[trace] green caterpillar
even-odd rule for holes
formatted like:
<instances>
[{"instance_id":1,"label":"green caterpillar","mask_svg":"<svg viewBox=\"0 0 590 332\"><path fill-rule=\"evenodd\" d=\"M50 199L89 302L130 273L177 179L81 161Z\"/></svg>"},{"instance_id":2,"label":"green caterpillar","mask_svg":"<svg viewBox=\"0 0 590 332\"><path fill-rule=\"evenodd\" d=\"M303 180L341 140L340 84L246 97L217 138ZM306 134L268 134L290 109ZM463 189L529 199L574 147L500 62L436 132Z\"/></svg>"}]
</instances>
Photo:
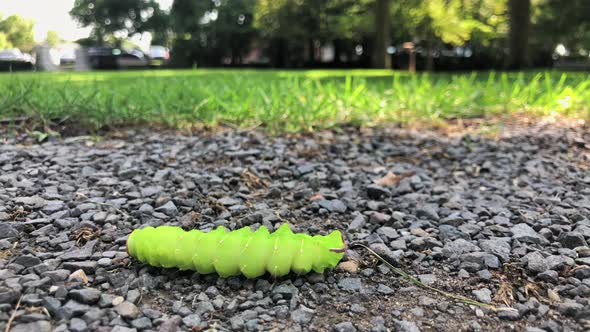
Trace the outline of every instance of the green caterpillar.
<instances>
[{"instance_id":1,"label":"green caterpillar","mask_svg":"<svg viewBox=\"0 0 590 332\"><path fill-rule=\"evenodd\" d=\"M129 236L127 242L127 251L129 255L144 263L158 267L170 268L175 267L181 270L194 270L202 274L216 273L222 277L228 277L242 274L248 278L257 278L268 272L275 277L287 275L291 271L297 274L306 274L312 270L321 274L325 269L335 267L342 258L346 249L345 241L340 231L334 231L325 236L318 235L314 236L292 232L288 224L284 224L272 234L263 225L254 232L248 227L229 232L221 226L210 232L204 232L197 230L185 231L179 227L169 226L149 227L134 230Z\"/></svg>"}]
</instances>

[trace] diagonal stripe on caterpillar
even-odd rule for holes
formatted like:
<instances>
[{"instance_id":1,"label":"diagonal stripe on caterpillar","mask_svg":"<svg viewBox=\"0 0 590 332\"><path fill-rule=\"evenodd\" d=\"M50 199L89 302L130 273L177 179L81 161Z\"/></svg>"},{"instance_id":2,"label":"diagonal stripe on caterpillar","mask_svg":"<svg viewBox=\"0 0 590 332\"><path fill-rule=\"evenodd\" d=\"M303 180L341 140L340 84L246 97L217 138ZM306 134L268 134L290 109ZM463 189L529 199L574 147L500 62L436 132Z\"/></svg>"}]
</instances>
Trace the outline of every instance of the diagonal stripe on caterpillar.
<instances>
[{"instance_id":1,"label":"diagonal stripe on caterpillar","mask_svg":"<svg viewBox=\"0 0 590 332\"><path fill-rule=\"evenodd\" d=\"M221 226L210 232L203 232L198 230L184 231L181 227L170 226L148 227L134 230L129 236L127 242L127 251L129 255L144 263L157 267L171 268L175 267L181 270L194 270L201 274L218 273L222 278L242 274L248 278L260 277L267 272L276 277L284 276L291 271L297 274L304 274L314 271L322 274L325 269L335 267L342 258L346 249L345 241L340 231L334 231L325 236L319 235L312 236L300 233L293 233L288 224L284 224L271 234L266 227L262 226L253 232L248 226L230 232Z\"/></svg>"}]
</instances>

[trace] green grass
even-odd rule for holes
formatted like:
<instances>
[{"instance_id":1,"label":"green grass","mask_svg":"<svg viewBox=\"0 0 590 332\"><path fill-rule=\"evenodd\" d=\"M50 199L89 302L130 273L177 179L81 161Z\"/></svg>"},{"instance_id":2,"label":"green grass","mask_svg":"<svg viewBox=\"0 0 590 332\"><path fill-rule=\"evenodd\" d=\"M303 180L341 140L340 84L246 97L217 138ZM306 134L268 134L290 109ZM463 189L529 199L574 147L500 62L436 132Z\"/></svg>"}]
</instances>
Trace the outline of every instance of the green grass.
<instances>
[{"instance_id":1,"label":"green grass","mask_svg":"<svg viewBox=\"0 0 590 332\"><path fill-rule=\"evenodd\" d=\"M346 123L370 126L385 123L405 123L435 121L453 118L467 118L514 112L525 112L537 115L563 114L588 117L590 113L590 75L585 73L545 72L526 72L512 73L490 72L456 74L430 73L411 75L406 73L376 70L322 70L300 71L248 70L181 70L63 73L36 73L0 74L0 119L26 116L43 122L67 119L71 123L93 129L132 124L152 124L181 128L199 123L210 124L227 123L246 127L261 125L275 132L312 130L331 127Z\"/></svg>"}]
</instances>

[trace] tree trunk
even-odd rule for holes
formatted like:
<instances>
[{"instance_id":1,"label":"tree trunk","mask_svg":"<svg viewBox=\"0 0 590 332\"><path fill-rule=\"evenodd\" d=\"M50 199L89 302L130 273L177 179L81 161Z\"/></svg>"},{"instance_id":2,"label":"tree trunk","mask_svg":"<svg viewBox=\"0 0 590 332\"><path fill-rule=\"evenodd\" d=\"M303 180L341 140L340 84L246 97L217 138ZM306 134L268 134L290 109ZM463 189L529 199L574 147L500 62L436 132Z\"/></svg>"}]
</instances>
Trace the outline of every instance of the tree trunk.
<instances>
[{"instance_id":1,"label":"tree trunk","mask_svg":"<svg viewBox=\"0 0 590 332\"><path fill-rule=\"evenodd\" d=\"M313 38L309 38L308 43L308 47L307 52L308 50L307 58L309 65L313 66L315 63L315 45L314 40Z\"/></svg>"},{"instance_id":2,"label":"tree trunk","mask_svg":"<svg viewBox=\"0 0 590 332\"><path fill-rule=\"evenodd\" d=\"M104 46L104 35L105 35L102 30L103 29L97 28L95 31L96 38L97 40L98 46Z\"/></svg>"},{"instance_id":3,"label":"tree trunk","mask_svg":"<svg viewBox=\"0 0 590 332\"><path fill-rule=\"evenodd\" d=\"M376 0L375 7L375 21L376 25L375 36L375 46L373 52L373 68L384 68L391 69L391 57L387 52L387 47L389 46L390 38L390 19L389 15L390 7L390 0Z\"/></svg>"},{"instance_id":4,"label":"tree trunk","mask_svg":"<svg viewBox=\"0 0 590 332\"><path fill-rule=\"evenodd\" d=\"M344 49L345 49L344 45L343 45L345 41L344 41L340 39L335 39L333 40L334 50L334 60L333 62L338 65L342 63L341 59L341 55Z\"/></svg>"},{"instance_id":5,"label":"tree trunk","mask_svg":"<svg viewBox=\"0 0 590 332\"><path fill-rule=\"evenodd\" d=\"M288 61L287 56L287 46L288 48L287 41L283 38L275 38L271 40L271 53L272 63L273 67L278 68L283 68L287 67Z\"/></svg>"},{"instance_id":6,"label":"tree trunk","mask_svg":"<svg viewBox=\"0 0 590 332\"><path fill-rule=\"evenodd\" d=\"M510 26L509 37L509 52L510 50L508 65L509 69L521 69L530 65L530 61L528 52L529 50L530 16L531 8L531 0L509 0L509 22Z\"/></svg>"}]
</instances>

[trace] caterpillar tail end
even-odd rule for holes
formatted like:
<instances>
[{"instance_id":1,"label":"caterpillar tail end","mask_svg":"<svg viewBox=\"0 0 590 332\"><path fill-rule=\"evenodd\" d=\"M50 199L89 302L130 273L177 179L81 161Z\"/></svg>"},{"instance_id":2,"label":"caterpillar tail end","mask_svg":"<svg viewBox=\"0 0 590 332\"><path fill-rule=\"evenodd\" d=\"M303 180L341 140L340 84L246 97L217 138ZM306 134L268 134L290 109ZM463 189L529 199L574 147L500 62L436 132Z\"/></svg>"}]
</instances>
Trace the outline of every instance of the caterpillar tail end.
<instances>
[{"instance_id":1,"label":"caterpillar tail end","mask_svg":"<svg viewBox=\"0 0 590 332\"><path fill-rule=\"evenodd\" d=\"M131 248L135 248L133 246L133 238L137 231L138 230L134 230L128 237L126 241L126 251L128 256L133 257L134 257L134 250Z\"/></svg>"}]
</instances>

